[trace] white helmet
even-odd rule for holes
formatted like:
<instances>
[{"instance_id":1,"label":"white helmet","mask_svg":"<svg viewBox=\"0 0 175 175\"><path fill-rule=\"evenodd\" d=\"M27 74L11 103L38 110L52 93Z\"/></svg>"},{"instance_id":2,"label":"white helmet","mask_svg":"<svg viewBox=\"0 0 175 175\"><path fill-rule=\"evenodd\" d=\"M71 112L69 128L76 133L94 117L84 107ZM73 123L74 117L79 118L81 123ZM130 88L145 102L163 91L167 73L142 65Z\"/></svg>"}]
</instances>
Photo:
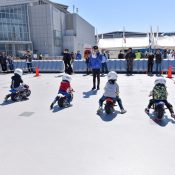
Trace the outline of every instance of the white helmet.
<instances>
[{"instance_id":1,"label":"white helmet","mask_svg":"<svg viewBox=\"0 0 175 175\"><path fill-rule=\"evenodd\" d=\"M15 68L14 74L18 74L20 76L24 75L23 74L23 70L19 68L17 68L16 70Z\"/></svg>"},{"instance_id":2,"label":"white helmet","mask_svg":"<svg viewBox=\"0 0 175 175\"><path fill-rule=\"evenodd\" d=\"M71 76L68 74L64 74L62 77L63 82L65 80L69 82L72 80Z\"/></svg>"},{"instance_id":3,"label":"white helmet","mask_svg":"<svg viewBox=\"0 0 175 175\"><path fill-rule=\"evenodd\" d=\"M118 77L116 72L112 71L110 71L107 76L108 78L108 80L117 80L117 76Z\"/></svg>"},{"instance_id":4,"label":"white helmet","mask_svg":"<svg viewBox=\"0 0 175 175\"><path fill-rule=\"evenodd\" d=\"M157 78L154 83L155 83L155 85L159 84L163 84L166 85L166 81L162 76L161 78Z\"/></svg>"}]
</instances>

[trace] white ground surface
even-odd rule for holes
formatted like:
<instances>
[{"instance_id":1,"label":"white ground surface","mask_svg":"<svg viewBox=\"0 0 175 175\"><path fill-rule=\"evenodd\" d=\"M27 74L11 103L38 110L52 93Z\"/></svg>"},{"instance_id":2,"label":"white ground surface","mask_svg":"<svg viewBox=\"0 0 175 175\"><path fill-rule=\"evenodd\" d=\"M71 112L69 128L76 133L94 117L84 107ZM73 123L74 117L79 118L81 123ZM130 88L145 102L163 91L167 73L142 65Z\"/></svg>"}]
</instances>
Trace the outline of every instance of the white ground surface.
<instances>
[{"instance_id":1,"label":"white ground surface","mask_svg":"<svg viewBox=\"0 0 175 175\"><path fill-rule=\"evenodd\" d=\"M104 115L101 117L95 114L98 107L98 100L101 96L103 92L103 87L106 81L106 77L101 78L101 90L94 94L88 92L92 87L92 76L73 75L72 85L75 91L75 95L72 107L60 110L56 106L53 111L49 111L49 106L56 94L61 78L56 74L43 74L37 78L30 74L23 76L24 81L30 86L32 93L28 101L0 105L0 174L3 175L166 175L175 175L175 123L171 120L168 110L165 114L169 117L165 119L163 125L159 125L155 123L144 113L144 109L147 105L149 99L148 95L153 86L155 77L148 77L145 75L136 75L129 77L120 74L118 80L120 87L120 94L124 106L128 111L125 115L117 114L112 121L104 121ZM11 74L6 75L0 75L0 97L2 104L4 96L8 93ZM173 105L175 101L175 85L172 80L167 79L167 83L169 94L169 100ZM31 112L31 116L22 116L23 112ZM118 105L115 109L119 110Z\"/></svg>"}]
</instances>

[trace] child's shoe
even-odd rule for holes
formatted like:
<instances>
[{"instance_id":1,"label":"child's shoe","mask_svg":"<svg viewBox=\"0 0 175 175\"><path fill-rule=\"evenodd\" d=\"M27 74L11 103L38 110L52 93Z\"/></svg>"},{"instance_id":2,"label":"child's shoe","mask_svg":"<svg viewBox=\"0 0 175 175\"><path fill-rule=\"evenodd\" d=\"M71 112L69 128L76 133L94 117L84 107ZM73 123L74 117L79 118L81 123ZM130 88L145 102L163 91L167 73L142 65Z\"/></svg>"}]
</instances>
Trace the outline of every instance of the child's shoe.
<instances>
[{"instance_id":1,"label":"child's shoe","mask_svg":"<svg viewBox=\"0 0 175 175\"><path fill-rule=\"evenodd\" d=\"M126 110L122 109L121 112L121 114L123 114L127 112Z\"/></svg>"},{"instance_id":2,"label":"child's shoe","mask_svg":"<svg viewBox=\"0 0 175 175\"><path fill-rule=\"evenodd\" d=\"M149 114L149 109L147 107L145 110L145 113Z\"/></svg>"},{"instance_id":3,"label":"child's shoe","mask_svg":"<svg viewBox=\"0 0 175 175\"><path fill-rule=\"evenodd\" d=\"M173 113L171 113L171 117L175 119L175 114Z\"/></svg>"},{"instance_id":4,"label":"child's shoe","mask_svg":"<svg viewBox=\"0 0 175 175\"><path fill-rule=\"evenodd\" d=\"M97 114L101 114L103 110L102 107L99 107L98 111L97 109Z\"/></svg>"},{"instance_id":5,"label":"child's shoe","mask_svg":"<svg viewBox=\"0 0 175 175\"><path fill-rule=\"evenodd\" d=\"M54 109L53 108L54 103L53 102L50 106L50 110Z\"/></svg>"}]
</instances>

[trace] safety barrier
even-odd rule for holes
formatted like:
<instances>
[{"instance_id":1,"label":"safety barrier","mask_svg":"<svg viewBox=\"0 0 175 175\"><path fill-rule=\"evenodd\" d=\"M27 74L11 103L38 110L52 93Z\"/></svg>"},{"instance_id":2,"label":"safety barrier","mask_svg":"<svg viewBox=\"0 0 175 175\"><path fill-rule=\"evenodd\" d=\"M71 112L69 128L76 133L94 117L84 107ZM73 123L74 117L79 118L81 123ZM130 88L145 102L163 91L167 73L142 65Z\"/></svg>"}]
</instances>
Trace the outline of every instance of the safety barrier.
<instances>
[{"instance_id":1,"label":"safety barrier","mask_svg":"<svg viewBox=\"0 0 175 175\"><path fill-rule=\"evenodd\" d=\"M59 60L36 60L32 61L32 67L35 69L37 67L39 68L40 72L64 72L64 62ZM107 63L109 71L126 72L127 63L126 60L122 60L110 59ZM134 72L143 73L147 72L147 59L143 59L141 60L134 60L133 69ZM77 60L73 62L73 68L74 72L85 72L86 70L87 65L86 65L85 61L81 60ZM163 60L162 65L162 70L163 72L167 72L170 65L174 68L175 66L175 60ZM14 61L14 68L20 68L24 70L25 72L27 69L27 65L25 61ZM155 71L156 67L155 63L152 70ZM173 72L175 71L173 68Z\"/></svg>"},{"instance_id":2,"label":"safety barrier","mask_svg":"<svg viewBox=\"0 0 175 175\"><path fill-rule=\"evenodd\" d=\"M40 72L64 72L64 65L63 61L53 60L35 60L33 61L32 62L32 67L34 70L37 66L38 67ZM24 70L25 71L27 71L27 63L24 61L14 61L14 68L20 68Z\"/></svg>"}]
</instances>

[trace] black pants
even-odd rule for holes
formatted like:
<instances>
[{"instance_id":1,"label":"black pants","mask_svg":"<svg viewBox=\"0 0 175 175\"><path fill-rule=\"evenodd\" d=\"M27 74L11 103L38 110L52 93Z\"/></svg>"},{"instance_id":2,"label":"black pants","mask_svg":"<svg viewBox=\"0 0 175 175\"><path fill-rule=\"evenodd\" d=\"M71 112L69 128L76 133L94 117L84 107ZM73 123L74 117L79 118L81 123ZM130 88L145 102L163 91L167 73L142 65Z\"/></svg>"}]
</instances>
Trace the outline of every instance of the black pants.
<instances>
[{"instance_id":1,"label":"black pants","mask_svg":"<svg viewBox=\"0 0 175 175\"><path fill-rule=\"evenodd\" d=\"M156 103L156 101L160 101L164 102L167 108L169 109L170 113L174 113L173 108L173 106L166 100L158 100L152 99L149 101L148 108L150 109L152 105Z\"/></svg>"},{"instance_id":2,"label":"black pants","mask_svg":"<svg viewBox=\"0 0 175 175\"><path fill-rule=\"evenodd\" d=\"M96 77L97 79L97 88L99 88L100 84L100 69L92 69L93 79L93 88L96 88Z\"/></svg>"},{"instance_id":3,"label":"black pants","mask_svg":"<svg viewBox=\"0 0 175 175\"><path fill-rule=\"evenodd\" d=\"M1 64L2 70L3 71L7 71L7 64Z\"/></svg>"},{"instance_id":4,"label":"black pants","mask_svg":"<svg viewBox=\"0 0 175 175\"><path fill-rule=\"evenodd\" d=\"M133 70L133 61L127 61L127 74L132 74Z\"/></svg>"},{"instance_id":5,"label":"black pants","mask_svg":"<svg viewBox=\"0 0 175 175\"><path fill-rule=\"evenodd\" d=\"M86 60L86 67L87 65L86 70L86 71L87 76L90 72L89 67L89 60Z\"/></svg>"},{"instance_id":6,"label":"black pants","mask_svg":"<svg viewBox=\"0 0 175 175\"><path fill-rule=\"evenodd\" d=\"M33 71L32 67L32 63L30 62L31 63L28 62L27 64L28 72L32 73Z\"/></svg>"},{"instance_id":7,"label":"black pants","mask_svg":"<svg viewBox=\"0 0 175 175\"><path fill-rule=\"evenodd\" d=\"M148 74L151 73L152 75L153 71L153 63L148 63L148 69L147 70Z\"/></svg>"}]
</instances>

